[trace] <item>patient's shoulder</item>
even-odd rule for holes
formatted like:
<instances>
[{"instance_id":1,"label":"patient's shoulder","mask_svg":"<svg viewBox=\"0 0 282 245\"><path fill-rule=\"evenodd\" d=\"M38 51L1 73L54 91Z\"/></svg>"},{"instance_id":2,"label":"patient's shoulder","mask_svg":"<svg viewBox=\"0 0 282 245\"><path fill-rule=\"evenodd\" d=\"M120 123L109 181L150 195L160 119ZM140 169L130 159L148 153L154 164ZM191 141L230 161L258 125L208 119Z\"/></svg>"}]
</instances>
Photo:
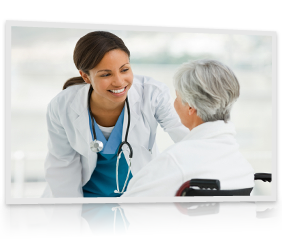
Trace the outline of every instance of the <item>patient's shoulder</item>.
<instances>
[{"instance_id":1,"label":"patient's shoulder","mask_svg":"<svg viewBox=\"0 0 282 245\"><path fill-rule=\"evenodd\" d=\"M165 149L163 153L167 153L166 154L171 156L176 154L176 155L180 154L184 154L186 155L190 153L190 151L196 147L195 144L192 143L196 141L182 141L178 142Z\"/></svg>"}]
</instances>

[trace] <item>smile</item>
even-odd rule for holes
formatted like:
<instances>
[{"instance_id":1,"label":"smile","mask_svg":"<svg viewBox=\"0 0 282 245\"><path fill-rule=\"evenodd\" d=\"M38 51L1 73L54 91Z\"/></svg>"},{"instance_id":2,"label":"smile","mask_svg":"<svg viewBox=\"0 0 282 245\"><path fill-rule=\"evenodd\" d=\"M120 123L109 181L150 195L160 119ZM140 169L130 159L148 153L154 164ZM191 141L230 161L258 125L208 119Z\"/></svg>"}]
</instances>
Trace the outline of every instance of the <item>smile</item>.
<instances>
[{"instance_id":1,"label":"smile","mask_svg":"<svg viewBox=\"0 0 282 245\"><path fill-rule=\"evenodd\" d=\"M111 92L117 94L122 93L126 88L125 86L124 88L117 90L108 90Z\"/></svg>"}]
</instances>

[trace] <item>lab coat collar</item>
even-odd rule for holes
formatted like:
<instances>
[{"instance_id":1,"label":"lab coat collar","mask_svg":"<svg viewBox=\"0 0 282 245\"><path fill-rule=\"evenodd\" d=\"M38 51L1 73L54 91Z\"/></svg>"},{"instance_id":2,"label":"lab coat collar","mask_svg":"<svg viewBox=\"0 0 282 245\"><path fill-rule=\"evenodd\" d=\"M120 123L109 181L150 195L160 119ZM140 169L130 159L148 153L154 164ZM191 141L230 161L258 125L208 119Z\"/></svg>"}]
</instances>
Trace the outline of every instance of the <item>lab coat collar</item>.
<instances>
[{"instance_id":1,"label":"lab coat collar","mask_svg":"<svg viewBox=\"0 0 282 245\"><path fill-rule=\"evenodd\" d=\"M86 115L87 113L87 105L88 93L90 85L88 84L86 84L80 88L77 92L73 100L73 101L70 106L78 115L84 114L86 109ZM76 86L78 85L74 85L72 86Z\"/></svg>"},{"instance_id":2,"label":"lab coat collar","mask_svg":"<svg viewBox=\"0 0 282 245\"><path fill-rule=\"evenodd\" d=\"M217 137L220 135L228 135L228 134L233 136L236 135L235 127L234 126L232 122L225 123L222 119L217 121L210 122L206 122L194 128L184 137L182 141L189 140L207 139L211 139L212 138Z\"/></svg>"},{"instance_id":3,"label":"lab coat collar","mask_svg":"<svg viewBox=\"0 0 282 245\"><path fill-rule=\"evenodd\" d=\"M88 108L87 101L88 93L90 85L86 84L79 89L76 94L70 106L79 116L73 121L74 126L81 134L87 143L89 144L92 140L91 132L89 128L88 117ZM139 114L137 114L138 108L140 107L141 95L138 91L135 84L136 77L134 77L133 83L131 87L128 92L128 100L130 108L130 123L129 134L139 120ZM128 121L128 117L127 106L125 105L124 117L123 122L122 141L124 140Z\"/></svg>"}]
</instances>

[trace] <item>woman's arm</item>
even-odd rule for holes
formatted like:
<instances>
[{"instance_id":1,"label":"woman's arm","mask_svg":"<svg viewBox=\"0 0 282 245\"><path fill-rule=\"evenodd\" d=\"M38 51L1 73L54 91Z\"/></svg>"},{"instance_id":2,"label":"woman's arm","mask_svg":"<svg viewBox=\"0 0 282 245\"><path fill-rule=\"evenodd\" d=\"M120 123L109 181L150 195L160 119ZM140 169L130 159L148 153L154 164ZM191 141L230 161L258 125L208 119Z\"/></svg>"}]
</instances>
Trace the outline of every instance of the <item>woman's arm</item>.
<instances>
[{"instance_id":1,"label":"woman's arm","mask_svg":"<svg viewBox=\"0 0 282 245\"><path fill-rule=\"evenodd\" d=\"M172 140L176 143L182 140L190 131L189 129L184 126L181 122L179 117L174 108L170 94L169 89L165 84L164 86L163 85L160 89L156 91L155 104L155 113L154 115L156 119L165 132L167 132L170 136Z\"/></svg>"},{"instance_id":2,"label":"woman's arm","mask_svg":"<svg viewBox=\"0 0 282 245\"><path fill-rule=\"evenodd\" d=\"M51 190L53 197L83 197L82 188L82 166L80 160L80 155L71 147L69 142L65 131L60 121L59 112L59 106L55 99L48 106L47 114L48 140L48 149L49 151L45 161L45 178Z\"/></svg>"}]
</instances>

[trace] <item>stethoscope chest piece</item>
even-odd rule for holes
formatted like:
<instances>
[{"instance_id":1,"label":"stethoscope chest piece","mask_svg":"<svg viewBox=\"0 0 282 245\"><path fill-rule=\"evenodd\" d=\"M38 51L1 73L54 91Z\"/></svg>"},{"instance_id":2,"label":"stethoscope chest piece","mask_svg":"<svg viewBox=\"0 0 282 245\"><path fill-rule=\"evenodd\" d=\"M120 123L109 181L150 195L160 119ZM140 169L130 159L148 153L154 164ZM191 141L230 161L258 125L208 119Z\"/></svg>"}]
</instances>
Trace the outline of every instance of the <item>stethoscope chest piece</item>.
<instances>
[{"instance_id":1,"label":"stethoscope chest piece","mask_svg":"<svg viewBox=\"0 0 282 245\"><path fill-rule=\"evenodd\" d=\"M95 140L90 143L90 149L94 152L98 152L102 151L103 147L103 143L100 141L95 139Z\"/></svg>"}]
</instances>

